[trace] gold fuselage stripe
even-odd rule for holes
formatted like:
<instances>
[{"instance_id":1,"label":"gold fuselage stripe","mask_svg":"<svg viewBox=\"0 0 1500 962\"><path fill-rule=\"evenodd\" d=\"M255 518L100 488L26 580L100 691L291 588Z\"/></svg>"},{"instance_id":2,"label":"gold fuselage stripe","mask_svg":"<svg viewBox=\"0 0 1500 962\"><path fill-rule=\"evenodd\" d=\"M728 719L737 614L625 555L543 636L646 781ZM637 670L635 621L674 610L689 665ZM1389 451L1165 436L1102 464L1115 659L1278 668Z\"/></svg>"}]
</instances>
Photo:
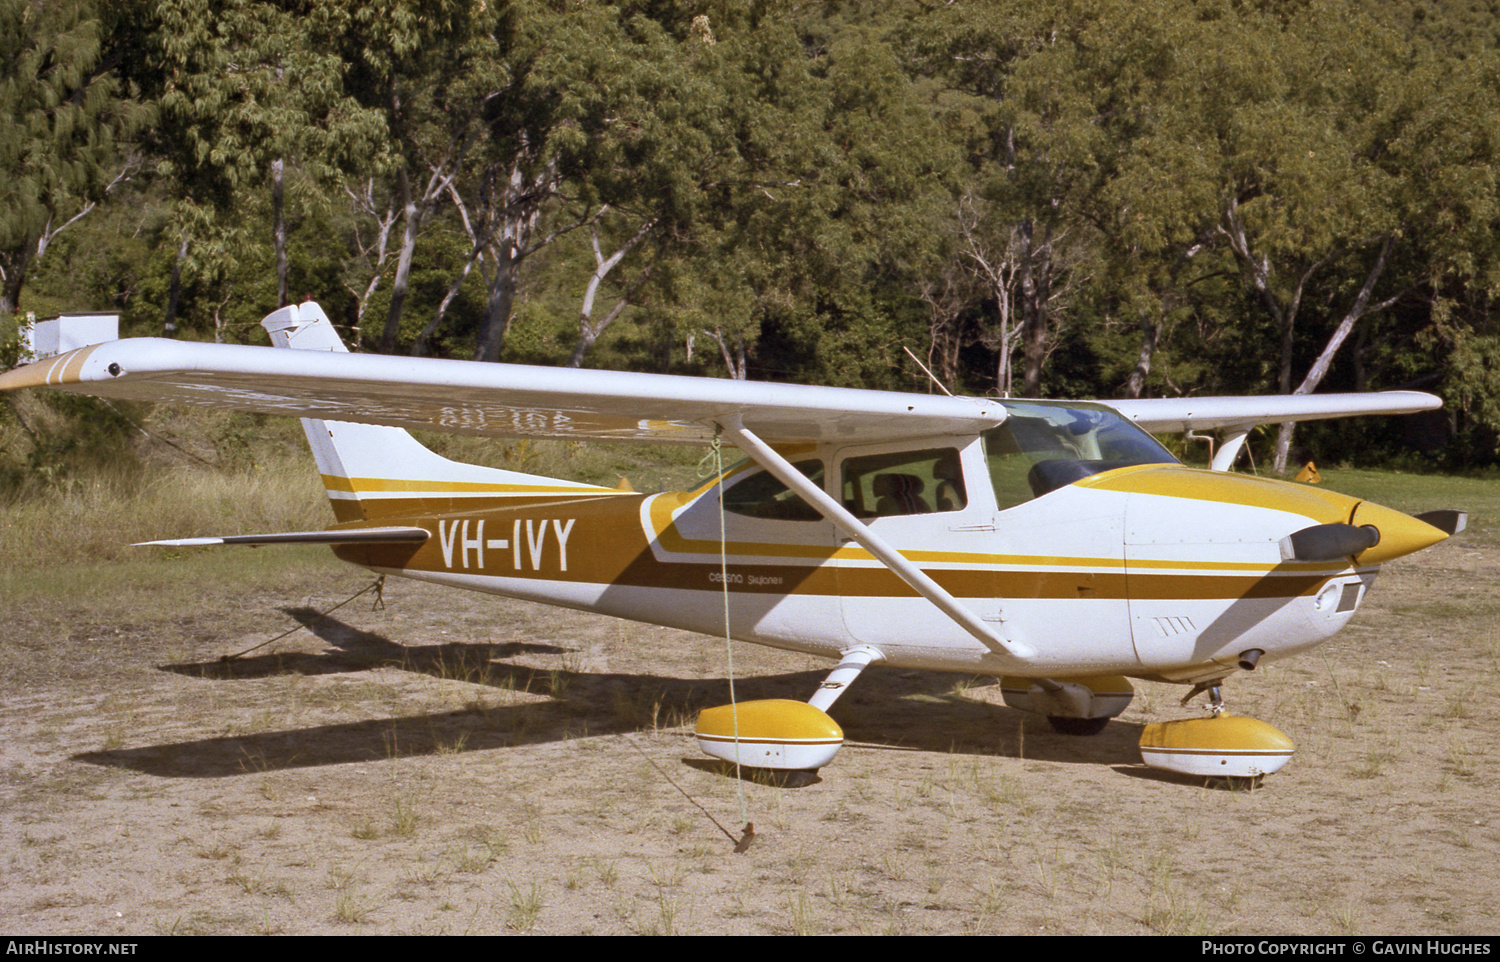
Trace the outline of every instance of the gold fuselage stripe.
<instances>
[{"instance_id":1,"label":"gold fuselage stripe","mask_svg":"<svg viewBox=\"0 0 1500 962\"><path fill-rule=\"evenodd\" d=\"M916 563L994 566L1088 568L1121 569L1123 557L1042 556L915 549L901 551L902 556ZM717 555L720 551L719 541L688 539L680 533L673 522L672 513L693 499L686 491L659 495L649 506L651 525L661 547L665 552L688 555ZM795 545L780 543L730 541L725 546L727 553L736 556L801 558L826 560L877 562L866 550L857 546L846 546L834 549L813 545ZM1262 563L1130 558L1127 567L1172 570L1230 571L1263 573L1276 572L1327 572L1331 567L1325 563L1287 563L1275 566Z\"/></svg>"},{"instance_id":2,"label":"gold fuselage stripe","mask_svg":"<svg viewBox=\"0 0 1500 962\"><path fill-rule=\"evenodd\" d=\"M1116 469L1074 482L1075 487L1124 493L1215 502L1261 508L1302 515L1321 523L1349 522L1359 500L1345 495L1275 480L1185 467L1178 465L1140 465Z\"/></svg>"},{"instance_id":3,"label":"gold fuselage stripe","mask_svg":"<svg viewBox=\"0 0 1500 962\"><path fill-rule=\"evenodd\" d=\"M407 513L348 518L350 527L399 523L423 527L434 534L424 545L350 545L334 548L340 557L359 565L603 585L723 591L718 559L680 560L658 558L658 550L688 544L669 522L650 544L641 522L641 494L612 492L613 497L528 498L526 504L497 499L478 506L468 499L399 499ZM1224 599L1297 597L1314 594L1330 578L1350 570L1332 565L1255 565L1151 559L1076 558L927 551L902 552L919 563L962 566L922 569L954 596L966 598ZM758 554L760 545L731 545L730 552L765 559L728 565L734 593L866 597L915 597L913 590L893 572L877 565L827 563L868 557L835 547L773 545L780 554ZM478 521L485 522L485 539L505 539L507 547L468 552L456 550L453 526L468 521L467 537L479 538ZM556 525L571 523L566 570L561 569ZM448 525L449 558L444 559L440 523ZM538 561L532 562L528 537L538 546Z\"/></svg>"}]
</instances>

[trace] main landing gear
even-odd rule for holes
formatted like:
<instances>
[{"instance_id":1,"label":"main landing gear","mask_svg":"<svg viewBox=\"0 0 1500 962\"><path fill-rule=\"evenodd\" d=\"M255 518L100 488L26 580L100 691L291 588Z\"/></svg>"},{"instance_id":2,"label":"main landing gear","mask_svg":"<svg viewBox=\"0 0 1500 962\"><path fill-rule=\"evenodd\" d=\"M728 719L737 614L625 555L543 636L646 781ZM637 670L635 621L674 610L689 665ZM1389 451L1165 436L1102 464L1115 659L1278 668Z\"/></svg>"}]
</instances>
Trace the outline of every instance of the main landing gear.
<instances>
[{"instance_id":1,"label":"main landing gear","mask_svg":"<svg viewBox=\"0 0 1500 962\"><path fill-rule=\"evenodd\" d=\"M814 771L831 761L843 743L843 729L825 712L869 664L884 657L876 648L862 645L844 652L842 659L807 703L784 699L755 700L706 709L700 713L695 730L700 749L711 756L746 767L784 771Z\"/></svg>"},{"instance_id":2,"label":"main landing gear","mask_svg":"<svg viewBox=\"0 0 1500 962\"><path fill-rule=\"evenodd\" d=\"M1281 769L1290 759L1295 748L1290 737L1265 721L1233 715L1224 709L1220 678L1198 684L1181 700L1184 706L1200 694L1208 693L1208 717L1164 722L1145 726L1139 743L1144 763L1151 767L1186 775L1256 781ZM1128 680L1117 675L1064 680L1009 678L1002 679L1002 693L1007 706L1045 716L1051 728L1060 734L1078 736L1098 735L1129 703L1134 693Z\"/></svg>"},{"instance_id":3,"label":"main landing gear","mask_svg":"<svg viewBox=\"0 0 1500 962\"><path fill-rule=\"evenodd\" d=\"M883 657L873 646L851 648L807 703L784 699L754 700L707 709L700 713L695 731L701 750L714 757L746 767L776 771L815 771L832 760L845 740L841 728L826 712L867 666ZM1294 754L1293 740L1273 726L1257 719L1232 715L1224 707L1219 678L1196 685L1182 701L1183 706L1201 693L1208 693L1208 716L1146 725L1139 740L1143 762L1151 767L1184 775L1254 781L1280 770ZM1007 677L1002 680L1002 696L1009 707L1045 716L1054 730L1065 735L1097 735L1132 702L1134 691L1128 679L1117 675L1060 680Z\"/></svg>"},{"instance_id":4,"label":"main landing gear","mask_svg":"<svg viewBox=\"0 0 1500 962\"><path fill-rule=\"evenodd\" d=\"M1007 707L1045 716L1052 729L1059 734L1078 736L1091 736L1101 733L1111 719L1125 710L1133 699L1134 690L1129 680L1121 676L1093 676L1059 681L1047 678L1041 679L1006 677L1001 680L1002 697Z\"/></svg>"}]
</instances>

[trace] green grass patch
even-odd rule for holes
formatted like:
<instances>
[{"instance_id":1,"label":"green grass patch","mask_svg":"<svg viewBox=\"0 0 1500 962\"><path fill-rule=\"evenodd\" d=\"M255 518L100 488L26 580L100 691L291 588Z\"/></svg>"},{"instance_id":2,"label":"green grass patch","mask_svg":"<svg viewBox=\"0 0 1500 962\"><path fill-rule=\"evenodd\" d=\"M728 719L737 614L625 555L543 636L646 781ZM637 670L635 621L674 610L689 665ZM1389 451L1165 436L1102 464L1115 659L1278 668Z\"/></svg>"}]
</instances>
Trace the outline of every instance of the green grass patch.
<instances>
[{"instance_id":1,"label":"green grass patch","mask_svg":"<svg viewBox=\"0 0 1500 962\"><path fill-rule=\"evenodd\" d=\"M1445 507L1469 511L1469 527L1460 537L1475 543L1490 544L1500 543L1500 479L1461 477L1372 470L1335 468L1321 470L1326 488L1413 514Z\"/></svg>"}]
</instances>

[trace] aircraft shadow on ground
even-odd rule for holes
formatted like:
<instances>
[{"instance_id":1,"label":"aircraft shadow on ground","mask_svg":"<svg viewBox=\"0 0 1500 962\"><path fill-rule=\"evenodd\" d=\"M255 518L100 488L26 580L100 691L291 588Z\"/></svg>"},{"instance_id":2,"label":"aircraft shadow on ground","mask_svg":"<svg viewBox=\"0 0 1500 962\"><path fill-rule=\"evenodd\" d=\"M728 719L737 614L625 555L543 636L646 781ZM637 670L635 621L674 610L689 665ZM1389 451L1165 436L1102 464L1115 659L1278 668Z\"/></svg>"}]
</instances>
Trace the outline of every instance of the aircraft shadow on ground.
<instances>
[{"instance_id":1,"label":"aircraft shadow on ground","mask_svg":"<svg viewBox=\"0 0 1500 962\"><path fill-rule=\"evenodd\" d=\"M494 707L478 695L470 706L451 711L235 735L74 755L76 760L164 777L219 777L433 754L479 751L690 726L699 710L729 701L727 682L640 674L533 668L501 660L525 654L566 654L570 650L553 645L456 643L408 647L304 608L287 610L332 649L319 654L279 653L201 663L164 665L162 670L212 681L231 681L280 675L344 673L391 667L502 690L546 696L546 700ZM1101 735L1081 738L1053 734L1041 718L961 696L955 689L964 677L948 673L884 670L878 666L869 670L830 712L845 730L846 750L929 751L1106 765L1137 764L1140 726L1113 721ZM737 699L784 698L805 700L825 677L825 671L807 671L736 679Z\"/></svg>"}]
</instances>

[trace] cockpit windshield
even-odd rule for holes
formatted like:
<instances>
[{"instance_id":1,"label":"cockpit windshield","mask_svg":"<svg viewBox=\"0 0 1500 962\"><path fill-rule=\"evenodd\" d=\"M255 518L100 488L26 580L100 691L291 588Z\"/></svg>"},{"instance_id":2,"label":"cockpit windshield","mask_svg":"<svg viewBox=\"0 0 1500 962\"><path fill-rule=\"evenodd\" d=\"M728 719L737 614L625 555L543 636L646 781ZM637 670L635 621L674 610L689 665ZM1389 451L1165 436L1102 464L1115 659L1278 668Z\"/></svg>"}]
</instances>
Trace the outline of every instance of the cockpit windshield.
<instances>
[{"instance_id":1,"label":"cockpit windshield","mask_svg":"<svg viewBox=\"0 0 1500 962\"><path fill-rule=\"evenodd\" d=\"M1007 420L983 434L986 459L1000 509L1008 508L1103 471L1138 464L1179 462L1149 434L1106 406L1081 402L1005 402Z\"/></svg>"}]
</instances>

